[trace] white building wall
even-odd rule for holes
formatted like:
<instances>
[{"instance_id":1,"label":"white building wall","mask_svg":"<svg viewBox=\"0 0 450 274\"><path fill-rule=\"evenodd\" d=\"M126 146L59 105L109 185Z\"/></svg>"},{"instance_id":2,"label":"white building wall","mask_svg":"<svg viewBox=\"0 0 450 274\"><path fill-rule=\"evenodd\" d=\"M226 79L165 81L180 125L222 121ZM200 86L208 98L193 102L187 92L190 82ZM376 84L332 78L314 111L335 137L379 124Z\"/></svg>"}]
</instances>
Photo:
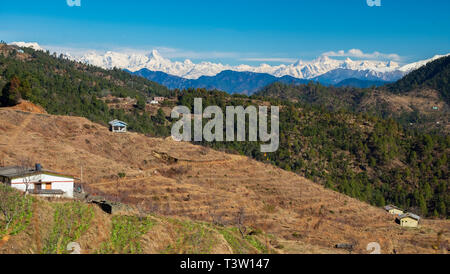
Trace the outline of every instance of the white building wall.
<instances>
[{"instance_id":1,"label":"white building wall","mask_svg":"<svg viewBox=\"0 0 450 274\"><path fill-rule=\"evenodd\" d=\"M12 179L11 182L11 187L15 188L19 190L24 191L26 190L27 186L26 184L28 183L28 190L30 190L34 189L34 184L35 182L39 182L41 180L42 176L40 174L38 175L27 176L25 177Z\"/></svg>"},{"instance_id":2,"label":"white building wall","mask_svg":"<svg viewBox=\"0 0 450 274\"><path fill-rule=\"evenodd\" d=\"M391 209L389 212L393 215L401 215L405 213L401 210L397 209Z\"/></svg>"},{"instance_id":3,"label":"white building wall","mask_svg":"<svg viewBox=\"0 0 450 274\"><path fill-rule=\"evenodd\" d=\"M64 197L73 198L74 180L73 178L61 177L61 176L45 174L38 174L40 175L35 175L19 178L13 179L11 182L11 187L15 188L22 191L26 191L26 182L30 182L28 189L33 190L35 186L33 185L36 183L42 183L42 189L46 189L46 183L51 183L52 187L50 188L53 190L61 190L65 192Z\"/></svg>"},{"instance_id":4,"label":"white building wall","mask_svg":"<svg viewBox=\"0 0 450 274\"><path fill-rule=\"evenodd\" d=\"M70 182L58 182L52 183L52 189L54 189L63 190L65 193L64 197L73 198L74 183L73 180L69 183Z\"/></svg>"}]
</instances>

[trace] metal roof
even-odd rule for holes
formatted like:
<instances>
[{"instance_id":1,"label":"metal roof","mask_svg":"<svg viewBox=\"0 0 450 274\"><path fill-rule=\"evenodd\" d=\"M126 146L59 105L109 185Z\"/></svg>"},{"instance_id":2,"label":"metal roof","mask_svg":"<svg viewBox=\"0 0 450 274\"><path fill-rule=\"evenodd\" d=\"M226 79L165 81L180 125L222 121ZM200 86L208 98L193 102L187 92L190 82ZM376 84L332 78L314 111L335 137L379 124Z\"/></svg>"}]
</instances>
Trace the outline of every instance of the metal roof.
<instances>
[{"instance_id":1,"label":"metal roof","mask_svg":"<svg viewBox=\"0 0 450 274\"><path fill-rule=\"evenodd\" d=\"M113 126L120 125L127 126L128 124L122 121L118 120L112 120L114 121L110 121L109 124Z\"/></svg>"},{"instance_id":2,"label":"metal roof","mask_svg":"<svg viewBox=\"0 0 450 274\"><path fill-rule=\"evenodd\" d=\"M48 190L44 189L40 190L35 189L28 191L32 194L49 195L62 195L66 193L62 190L56 190L58 189L52 190Z\"/></svg>"},{"instance_id":3,"label":"metal roof","mask_svg":"<svg viewBox=\"0 0 450 274\"><path fill-rule=\"evenodd\" d=\"M388 205L384 207L386 211L387 210L388 211L392 209L397 209L402 211L404 210L400 208L393 205Z\"/></svg>"},{"instance_id":4,"label":"metal roof","mask_svg":"<svg viewBox=\"0 0 450 274\"><path fill-rule=\"evenodd\" d=\"M414 219L418 221L420 220L420 217L418 215L411 213L407 213L403 214L398 217L399 219L403 219L408 217Z\"/></svg>"},{"instance_id":5,"label":"metal roof","mask_svg":"<svg viewBox=\"0 0 450 274\"><path fill-rule=\"evenodd\" d=\"M8 167L0 167L0 176L2 177L11 178L15 178L30 175L43 174L47 174L64 177L68 177L73 178L72 176L61 174L57 172L52 171L43 169L39 171L34 168L26 168L18 166L10 166Z\"/></svg>"},{"instance_id":6,"label":"metal roof","mask_svg":"<svg viewBox=\"0 0 450 274\"><path fill-rule=\"evenodd\" d=\"M0 176L7 177L12 177L26 175L35 173L35 169L31 168L25 168L17 166L12 166L8 167L4 167L0 168Z\"/></svg>"}]
</instances>

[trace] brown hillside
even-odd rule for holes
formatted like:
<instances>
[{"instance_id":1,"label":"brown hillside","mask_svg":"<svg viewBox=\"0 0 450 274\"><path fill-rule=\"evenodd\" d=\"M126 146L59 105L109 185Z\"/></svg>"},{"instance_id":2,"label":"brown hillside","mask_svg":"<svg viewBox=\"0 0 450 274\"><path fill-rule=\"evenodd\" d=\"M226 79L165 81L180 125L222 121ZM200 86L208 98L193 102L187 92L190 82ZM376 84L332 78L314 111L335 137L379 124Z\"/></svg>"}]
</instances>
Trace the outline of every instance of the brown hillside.
<instances>
[{"instance_id":1,"label":"brown hillside","mask_svg":"<svg viewBox=\"0 0 450 274\"><path fill-rule=\"evenodd\" d=\"M450 132L450 122L449 118L450 106L445 101L441 99L438 91L436 90L425 88L417 89L401 94L394 94L375 90L362 100L360 107L361 111L379 110L385 108L387 112L396 115L400 115L404 113L409 114L415 111L422 116L427 118L427 122L423 121L421 127L429 129L439 129L446 133Z\"/></svg>"},{"instance_id":2,"label":"brown hillside","mask_svg":"<svg viewBox=\"0 0 450 274\"><path fill-rule=\"evenodd\" d=\"M167 139L149 138L137 133L117 134L110 133L107 128L82 118L30 113L0 108L0 157L5 165L12 165L25 157L40 163L46 168L67 173L80 177L80 170L83 166L83 180L93 192L105 193L143 209L167 216L180 217L234 226L238 209L245 208L245 225L273 234L280 242L281 253L343 252L333 248L337 243L355 243L357 253L367 253L366 247L369 242L380 242L382 253L439 253L444 251L435 248L439 232L444 231L441 242L449 242L450 221L424 220L419 229L404 229L395 224L394 218L383 210L332 191L290 172L240 156L230 155L187 143L180 143ZM120 180L117 173L125 173L126 177Z\"/></svg>"},{"instance_id":3,"label":"brown hillside","mask_svg":"<svg viewBox=\"0 0 450 274\"><path fill-rule=\"evenodd\" d=\"M15 106L9 108L13 110L18 110L22 111L35 113L42 114L47 114L46 110L40 106L38 105L36 105L28 101L24 100L23 99L20 103Z\"/></svg>"}]
</instances>

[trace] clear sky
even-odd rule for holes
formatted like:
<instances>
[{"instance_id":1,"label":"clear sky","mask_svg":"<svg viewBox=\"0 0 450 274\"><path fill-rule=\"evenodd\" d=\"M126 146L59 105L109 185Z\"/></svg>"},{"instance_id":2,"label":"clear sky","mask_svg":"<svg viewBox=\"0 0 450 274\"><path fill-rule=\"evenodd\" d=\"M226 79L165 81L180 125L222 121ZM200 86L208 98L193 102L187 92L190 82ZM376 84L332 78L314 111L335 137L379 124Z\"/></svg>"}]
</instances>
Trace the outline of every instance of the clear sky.
<instances>
[{"instance_id":1,"label":"clear sky","mask_svg":"<svg viewBox=\"0 0 450 274\"><path fill-rule=\"evenodd\" d=\"M69 7L66 0L2 0L0 7L0 39L9 42L17 41L36 42L42 45L58 48L108 50L128 49L149 51L157 47L164 56L175 60L188 58L194 61L207 60L231 64L244 63L253 64L261 62L276 63L300 59L309 60L331 51L338 55L355 57L359 55L377 59L387 58L386 54L394 54L400 63L429 58L436 54L450 53L450 0L381 0L381 7L369 7L366 0L237 0L215 1L185 0L181 1L167 0L81 0L81 7ZM349 53L349 49L361 49L360 54Z\"/></svg>"}]
</instances>

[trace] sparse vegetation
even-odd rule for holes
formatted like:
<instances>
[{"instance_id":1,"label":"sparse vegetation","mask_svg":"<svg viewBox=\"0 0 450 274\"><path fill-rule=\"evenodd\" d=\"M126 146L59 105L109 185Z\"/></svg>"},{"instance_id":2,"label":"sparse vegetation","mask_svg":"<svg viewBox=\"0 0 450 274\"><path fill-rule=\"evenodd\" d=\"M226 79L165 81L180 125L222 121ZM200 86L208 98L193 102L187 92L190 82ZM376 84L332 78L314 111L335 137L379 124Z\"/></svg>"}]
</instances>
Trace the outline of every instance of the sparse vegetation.
<instances>
[{"instance_id":1,"label":"sparse vegetation","mask_svg":"<svg viewBox=\"0 0 450 274\"><path fill-rule=\"evenodd\" d=\"M88 205L81 202L68 202L64 203L57 203L53 204L55 209L54 214L54 221L52 230L46 241L42 252L45 254L62 254L67 253L67 245L71 242L75 242L87 231L94 216L94 212Z\"/></svg>"},{"instance_id":2,"label":"sparse vegetation","mask_svg":"<svg viewBox=\"0 0 450 274\"><path fill-rule=\"evenodd\" d=\"M228 243L232 249L234 254L252 254L259 253L266 254L270 252L273 253L275 252L273 250L269 250L268 246L264 244L259 240L257 235L245 235L243 238L241 233L237 227L233 227L229 228L224 228L219 230L219 231Z\"/></svg>"},{"instance_id":3,"label":"sparse vegetation","mask_svg":"<svg viewBox=\"0 0 450 274\"><path fill-rule=\"evenodd\" d=\"M149 217L143 217L143 218L132 216L114 216L112 219L112 229L109 241L102 244L97 253L106 254L138 254L142 252L141 238L145 234L155 225L155 221Z\"/></svg>"},{"instance_id":4,"label":"sparse vegetation","mask_svg":"<svg viewBox=\"0 0 450 274\"><path fill-rule=\"evenodd\" d=\"M32 210L33 198L28 196L24 196L23 194L16 190L0 182L0 213L1 211L0 220L0 238L4 236L11 235L15 235L19 233L27 228L30 222L32 215Z\"/></svg>"},{"instance_id":5,"label":"sparse vegetation","mask_svg":"<svg viewBox=\"0 0 450 274\"><path fill-rule=\"evenodd\" d=\"M211 254L213 247L217 244L217 240L211 228L206 225L202 223L197 223L192 221L171 219L170 218L169 222L174 225L176 231L178 236L174 243L170 244L166 249L164 253L173 254Z\"/></svg>"}]
</instances>

